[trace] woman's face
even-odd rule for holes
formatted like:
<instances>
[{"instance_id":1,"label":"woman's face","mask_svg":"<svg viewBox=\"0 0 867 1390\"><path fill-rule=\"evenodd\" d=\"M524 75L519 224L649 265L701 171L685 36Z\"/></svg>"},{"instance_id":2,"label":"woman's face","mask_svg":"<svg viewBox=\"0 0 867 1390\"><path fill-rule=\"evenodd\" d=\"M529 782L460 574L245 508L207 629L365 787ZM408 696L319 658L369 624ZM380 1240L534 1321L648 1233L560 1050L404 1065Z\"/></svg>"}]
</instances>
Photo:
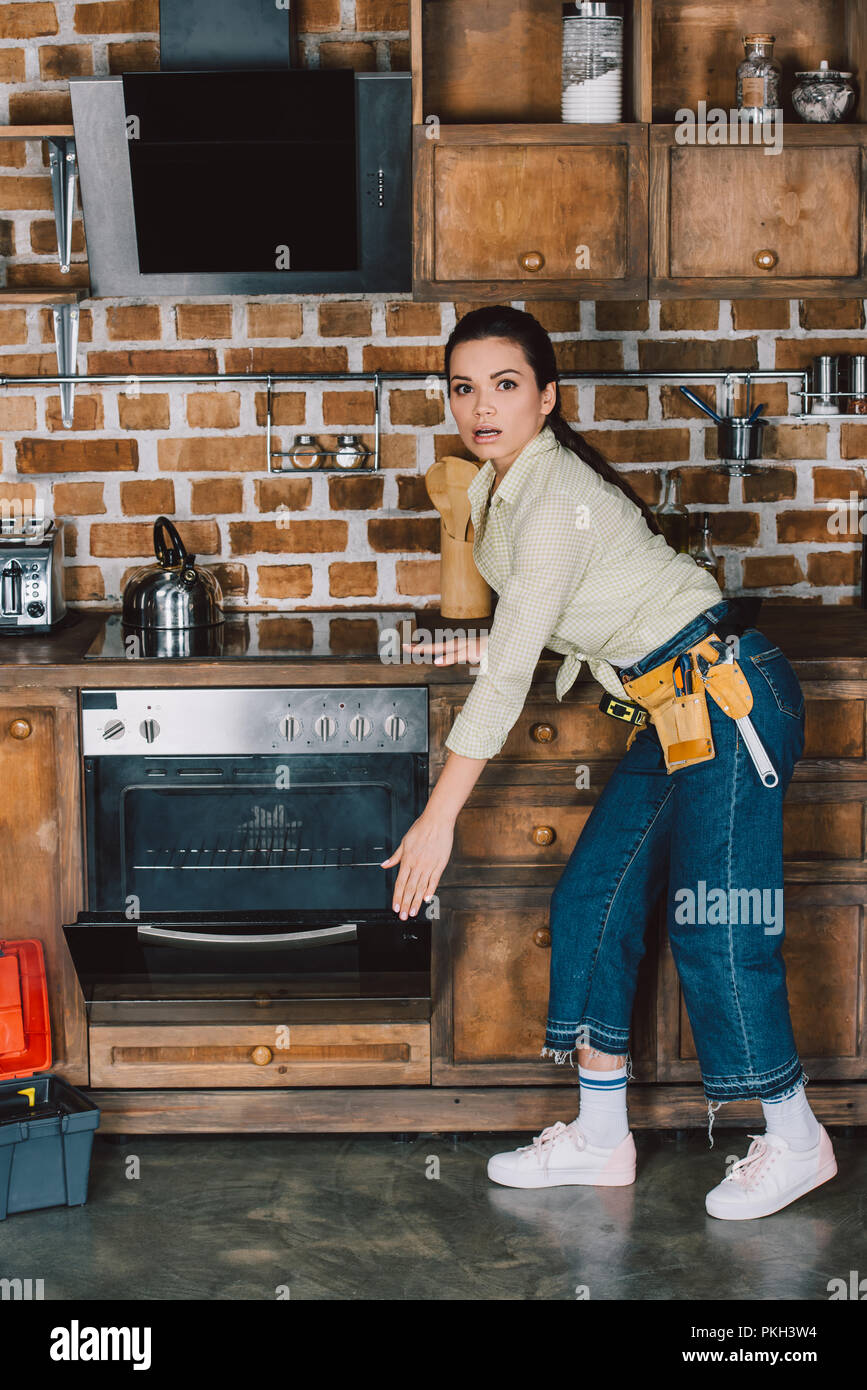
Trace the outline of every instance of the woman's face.
<instances>
[{"instance_id":1,"label":"woman's face","mask_svg":"<svg viewBox=\"0 0 867 1390\"><path fill-rule=\"evenodd\" d=\"M529 441L539 433L556 401L556 383L550 383L540 392L531 368L518 344L501 337L461 343L453 350L450 360L449 403L463 442L478 459L491 461L502 468L512 463ZM476 431L486 427L498 432L480 436Z\"/></svg>"}]
</instances>

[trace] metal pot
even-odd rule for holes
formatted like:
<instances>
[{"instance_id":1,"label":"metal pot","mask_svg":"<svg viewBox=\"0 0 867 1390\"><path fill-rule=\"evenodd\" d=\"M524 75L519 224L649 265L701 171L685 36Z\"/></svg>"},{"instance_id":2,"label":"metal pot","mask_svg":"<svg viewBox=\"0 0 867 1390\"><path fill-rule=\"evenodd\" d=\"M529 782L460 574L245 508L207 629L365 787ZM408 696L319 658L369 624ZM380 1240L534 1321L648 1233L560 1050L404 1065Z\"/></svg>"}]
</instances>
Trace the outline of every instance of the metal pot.
<instances>
[{"instance_id":1,"label":"metal pot","mask_svg":"<svg viewBox=\"0 0 867 1390\"><path fill-rule=\"evenodd\" d=\"M171 633L190 629L211 628L223 623L221 607L223 593L213 572L194 566L195 555L188 555L176 528L168 518L161 516L154 522L154 549L158 564L143 567L134 572L124 589L122 623L125 628L144 633L153 631ZM165 544L165 532L170 536L171 546Z\"/></svg>"},{"instance_id":2,"label":"metal pot","mask_svg":"<svg viewBox=\"0 0 867 1390\"><path fill-rule=\"evenodd\" d=\"M757 460L762 457L763 433L768 423L767 419L761 417L753 419L746 417L724 417L717 427L718 453L721 459L728 461L727 470L733 476L743 476L756 471L745 466L748 461Z\"/></svg>"}]
</instances>

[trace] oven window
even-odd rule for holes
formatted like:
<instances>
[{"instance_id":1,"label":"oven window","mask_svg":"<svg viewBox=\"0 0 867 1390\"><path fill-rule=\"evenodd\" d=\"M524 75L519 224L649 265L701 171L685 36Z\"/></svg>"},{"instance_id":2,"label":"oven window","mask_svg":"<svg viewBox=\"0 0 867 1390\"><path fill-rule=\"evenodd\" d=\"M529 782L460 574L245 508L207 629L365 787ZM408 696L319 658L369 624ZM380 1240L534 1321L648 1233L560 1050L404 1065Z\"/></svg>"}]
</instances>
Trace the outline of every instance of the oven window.
<instances>
[{"instance_id":1,"label":"oven window","mask_svg":"<svg viewBox=\"0 0 867 1390\"><path fill-rule=\"evenodd\" d=\"M153 758L122 755L85 759L85 780L88 910L92 912L189 912L216 913L336 911L342 915L391 909L391 891L400 867L380 868L424 807L428 783L427 755L378 753L370 755L296 756L283 762L267 756Z\"/></svg>"},{"instance_id":2,"label":"oven window","mask_svg":"<svg viewBox=\"0 0 867 1390\"><path fill-rule=\"evenodd\" d=\"M172 911L341 910L357 906L384 907L390 896L388 876L379 865L392 851L390 837L393 815L391 788L374 783L336 786L327 784L278 790L273 787L129 787L121 801L124 897L134 893L145 912L171 907Z\"/></svg>"}]
</instances>

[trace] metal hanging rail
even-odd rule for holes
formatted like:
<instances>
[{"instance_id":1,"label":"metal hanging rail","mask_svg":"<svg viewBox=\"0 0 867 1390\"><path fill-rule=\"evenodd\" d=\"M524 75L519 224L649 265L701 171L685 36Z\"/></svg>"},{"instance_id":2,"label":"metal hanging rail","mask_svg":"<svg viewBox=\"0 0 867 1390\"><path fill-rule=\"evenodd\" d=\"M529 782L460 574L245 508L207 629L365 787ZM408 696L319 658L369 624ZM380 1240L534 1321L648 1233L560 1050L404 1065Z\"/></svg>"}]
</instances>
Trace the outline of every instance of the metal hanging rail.
<instances>
[{"instance_id":1,"label":"metal hanging rail","mask_svg":"<svg viewBox=\"0 0 867 1390\"><path fill-rule=\"evenodd\" d=\"M372 372L226 373L80 374L70 371L54 375L20 376L0 375L0 389L17 386L58 386L68 391L63 418L64 425L70 426L73 406L72 393L77 384L93 384L134 386L163 383L266 383L266 443L268 472L305 474L309 470L272 468L272 459L286 456L285 452L271 449L273 384L284 382L374 382L375 444L372 466L350 470L326 467L314 470L320 472L374 472L379 470L381 426L380 395L382 381L418 381L445 380L444 372L377 371ZM800 419L833 419L848 418L864 420L863 416L830 416L814 417L806 413L806 402L814 394L809 391L810 370L727 370L664 371L635 369L591 371L558 371L558 380L596 380L716 381L725 383L727 405L723 408L728 414L736 384L765 380L800 380L801 388L797 393L804 407ZM61 325L56 322L55 332L58 339L58 355L68 366L70 357L74 358L77 335L70 324L68 333L61 333ZM332 456L337 451L321 451Z\"/></svg>"}]
</instances>

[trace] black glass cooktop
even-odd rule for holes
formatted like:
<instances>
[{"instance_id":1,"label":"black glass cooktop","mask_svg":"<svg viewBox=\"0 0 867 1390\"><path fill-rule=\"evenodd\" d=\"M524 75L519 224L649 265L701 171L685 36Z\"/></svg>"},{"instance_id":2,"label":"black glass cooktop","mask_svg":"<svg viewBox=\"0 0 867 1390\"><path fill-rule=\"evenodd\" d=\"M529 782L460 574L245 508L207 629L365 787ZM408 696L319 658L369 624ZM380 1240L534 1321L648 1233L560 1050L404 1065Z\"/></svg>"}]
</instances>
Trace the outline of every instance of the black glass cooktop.
<instances>
[{"instance_id":1,"label":"black glass cooktop","mask_svg":"<svg viewBox=\"0 0 867 1390\"><path fill-rule=\"evenodd\" d=\"M319 612L262 612L226 613L223 622L213 627L163 631L142 631L123 625L121 614L110 614L84 655L89 660L164 659L184 660L217 657L230 660L377 657L401 660L401 642L412 640L416 616L409 610L381 611L336 610Z\"/></svg>"}]
</instances>

